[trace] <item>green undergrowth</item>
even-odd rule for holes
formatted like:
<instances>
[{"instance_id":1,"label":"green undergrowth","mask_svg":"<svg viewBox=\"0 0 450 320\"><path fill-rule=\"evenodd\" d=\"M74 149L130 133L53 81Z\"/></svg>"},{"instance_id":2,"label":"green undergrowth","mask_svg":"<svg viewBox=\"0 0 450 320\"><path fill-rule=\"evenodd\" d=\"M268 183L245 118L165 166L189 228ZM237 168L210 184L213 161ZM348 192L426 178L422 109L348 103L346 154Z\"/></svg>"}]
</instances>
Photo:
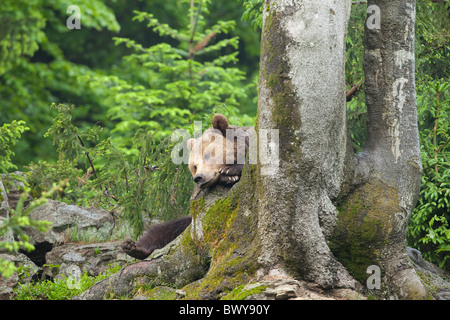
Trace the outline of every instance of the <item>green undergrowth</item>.
<instances>
[{"instance_id":1,"label":"green undergrowth","mask_svg":"<svg viewBox=\"0 0 450 320\"><path fill-rule=\"evenodd\" d=\"M115 264L110 266L107 270L96 277L90 276L85 272L76 282L65 276L58 279L24 283L19 285L17 289L14 290L15 295L14 300L69 300L72 298L77 296L90 288L95 284L117 272L123 268L123 265Z\"/></svg>"}]
</instances>

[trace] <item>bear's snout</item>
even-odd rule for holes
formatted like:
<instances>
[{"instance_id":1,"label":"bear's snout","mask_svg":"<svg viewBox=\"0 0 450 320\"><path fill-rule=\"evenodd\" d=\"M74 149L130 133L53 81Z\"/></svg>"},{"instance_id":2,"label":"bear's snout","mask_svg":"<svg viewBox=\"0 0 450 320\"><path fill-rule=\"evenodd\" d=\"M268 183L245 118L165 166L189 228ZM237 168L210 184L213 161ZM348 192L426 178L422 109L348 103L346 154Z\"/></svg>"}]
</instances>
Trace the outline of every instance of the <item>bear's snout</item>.
<instances>
[{"instance_id":1,"label":"bear's snout","mask_svg":"<svg viewBox=\"0 0 450 320\"><path fill-rule=\"evenodd\" d=\"M201 183L204 177L203 174L196 174L194 178L195 183Z\"/></svg>"}]
</instances>

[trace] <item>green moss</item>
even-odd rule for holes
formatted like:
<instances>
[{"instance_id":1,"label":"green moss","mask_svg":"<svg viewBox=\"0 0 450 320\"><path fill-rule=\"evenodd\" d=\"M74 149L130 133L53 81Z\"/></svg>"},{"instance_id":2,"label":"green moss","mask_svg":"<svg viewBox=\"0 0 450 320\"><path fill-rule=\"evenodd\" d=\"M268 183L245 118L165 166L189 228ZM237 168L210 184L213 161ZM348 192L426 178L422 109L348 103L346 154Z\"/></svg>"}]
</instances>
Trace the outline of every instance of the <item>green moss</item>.
<instances>
[{"instance_id":1,"label":"green moss","mask_svg":"<svg viewBox=\"0 0 450 320\"><path fill-rule=\"evenodd\" d=\"M251 283L247 285L241 285L232 290L231 292L221 298L223 300L243 300L247 298L249 296L261 293L265 291L265 289L269 286L263 285L259 285L255 284L253 287ZM249 288L251 289L246 289Z\"/></svg>"},{"instance_id":2,"label":"green moss","mask_svg":"<svg viewBox=\"0 0 450 320\"><path fill-rule=\"evenodd\" d=\"M194 242L191 236L191 232L184 232L180 242L182 250L186 253L187 253L191 256L193 256L201 254L204 249L205 248L200 248L197 243Z\"/></svg>"},{"instance_id":3,"label":"green moss","mask_svg":"<svg viewBox=\"0 0 450 320\"><path fill-rule=\"evenodd\" d=\"M228 294L237 287L249 282L258 268L257 260L258 252L258 244L254 242L256 226L251 210L255 192L248 186L253 186L253 169L249 166L243 173L240 183L233 188L225 197L217 200L208 207L203 207L204 213L202 220L203 235L202 244L207 246L212 258L208 273L201 281L183 287L187 294L186 299L216 299ZM246 212L242 212L241 208L245 208ZM184 240L189 244L189 239Z\"/></svg>"},{"instance_id":4,"label":"green moss","mask_svg":"<svg viewBox=\"0 0 450 320\"><path fill-rule=\"evenodd\" d=\"M176 298L176 293L174 288L163 286L158 286L146 292L139 292L135 295L143 295L147 296L150 300L175 300Z\"/></svg>"},{"instance_id":5,"label":"green moss","mask_svg":"<svg viewBox=\"0 0 450 320\"><path fill-rule=\"evenodd\" d=\"M215 202L215 204L208 209L203 219L203 226L204 236L207 242L211 243L218 242L222 239L229 228L231 223L236 217L236 213L238 209L239 205L238 204L239 198L232 201L229 197L224 199L220 199Z\"/></svg>"},{"instance_id":6,"label":"green moss","mask_svg":"<svg viewBox=\"0 0 450 320\"><path fill-rule=\"evenodd\" d=\"M374 181L360 186L345 199L338 208L338 224L330 241L329 246L334 255L344 264L356 279L364 283L369 275L365 272L370 265L379 264L381 252L385 246L389 243L392 236L392 232L393 218L394 214L400 210L398 206L398 194L396 190L378 181Z\"/></svg>"},{"instance_id":7,"label":"green moss","mask_svg":"<svg viewBox=\"0 0 450 320\"><path fill-rule=\"evenodd\" d=\"M202 197L201 199L191 201L190 206L190 214L192 218L195 218L199 212L202 212L205 208L205 201Z\"/></svg>"}]
</instances>

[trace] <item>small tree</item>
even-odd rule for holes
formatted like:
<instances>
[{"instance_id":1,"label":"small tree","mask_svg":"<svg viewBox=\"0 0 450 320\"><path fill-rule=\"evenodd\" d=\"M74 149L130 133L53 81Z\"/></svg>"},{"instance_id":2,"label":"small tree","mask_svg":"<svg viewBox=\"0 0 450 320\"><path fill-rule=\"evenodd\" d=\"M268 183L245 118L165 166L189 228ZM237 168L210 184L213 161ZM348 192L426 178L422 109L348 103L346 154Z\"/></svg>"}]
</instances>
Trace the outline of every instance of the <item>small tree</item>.
<instances>
[{"instance_id":1,"label":"small tree","mask_svg":"<svg viewBox=\"0 0 450 320\"><path fill-rule=\"evenodd\" d=\"M114 130L117 134L116 143L120 142L124 148L130 142L130 133L140 128L147 130L158 130L157 137L168 136L176 128L186 127L186 120L200 119L205 113L209 114L214 109L236 116L240 105L247 98L247 91L255 87L244 85L245 73L229 65L237 62L238 37L227 38L223 36L234 30L235 21L218 21L214 26L208 26L204 17L208 12L209 0L183 0L180 5L189 13L188 23L177 29L161 22L150 13L135 11L136 15L134 20L147 23L148 27L163 37L168 37L167 42L157 44L148 48L127 38L114 38L117 44L125 45L136 52L125 57L124 62L127 71L121 77L109 76L89 78L92 86L100 86L105 88L105 98L110 107L108 113L109 117L116 122ZM243 117L241 121L248 124L250 117Z\"/></svg>"}]
</instances>

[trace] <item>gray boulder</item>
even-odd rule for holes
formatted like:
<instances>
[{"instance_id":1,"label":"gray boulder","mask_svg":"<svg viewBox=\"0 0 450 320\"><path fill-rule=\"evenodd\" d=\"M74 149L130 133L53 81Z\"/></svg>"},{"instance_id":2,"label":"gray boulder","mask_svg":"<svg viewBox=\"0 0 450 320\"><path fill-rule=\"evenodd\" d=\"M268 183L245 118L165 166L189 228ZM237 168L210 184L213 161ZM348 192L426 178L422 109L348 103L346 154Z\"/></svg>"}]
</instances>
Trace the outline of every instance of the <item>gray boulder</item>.
<instances>
[{"instance_id":1,"label":"gray boulder","mask_svg":"<svg viewBox=\"0 0 450 320\"><path fill-rule=\"evenodd\" d=\"M52 222L52 229L45 233L30 228L26 231L30 238L29 242L34 245L36 249L30 253L26 253L35 263L41 266L45 263L45 254L50 251L55 246L61 245L67 242L71 241L70 237L75 237L77 241L103 241L110 236L115 225L115 220L111 213L106 210L95 208L84 208L73 205L69 205L58 201L49 200L49 201L33 210L30 214L30 218L37 220L44 220Z\"/></svg>"},{"instance_id":2,"label":"gray boulder","mask_svg":"<svg viewBox=\"0 0 450 320\"><path fill-rule=\"evenodd\" d=\"M10 211L9 207L8 198L5 187L4 186L1 179L0 180L0 225L4 219L9 219L9 211ZM12 232L9 229L4 235L0 235L0 242L7 241L9 242L14 240Z\"/></svg>"},{"instance_id":3,"label":"gray boulder","mask_svg":"<svg viewBox=\"0 0 450 320\"><path fill-rule=\"evenodd\" d=\"M3 174L1 175L1 179L5 188L8 189L7 194L7 199L9 207L14 210L16 207L25 186L23 179L26 179L27 173L19 171L15 171L15 172ZM24 203L25 207L32 199L32 196L28 196Z\"/></svg>"},{"instance_id":4,"label":"gray boulder","mask_svg":"<svg viewBox=\"0 0 450 320\"><path fill-rule=\"evenodd\" d=\"M81 274L86 273L91 276L97 276L103 272L109 267L115 264L123 266L135 260L121 251L120 246L121 241L113 241L115 242L96 243L81 245L70 243L55 247L45 255L46 264L44 268L43 276L50 278L57 278L63 275L68 277L74 269L80 270ZM53 266L60 266L56 268Z\"/></svg>"},{"instance_id":5,"label":"gray boulder","mask_svg":"<svg viewBox=\"0 0 450 320\"><path fill-rule=\"evenodd\" d=\"M13 275L8 278L2 277L0 275L0 300L8 300L14 297L14 288L20 283L29 283L35 275L39 272L40 268L33 263L30 259L23 254L19 253L14 254L0 254L0 258L1 260L13 262L19 268L19 272L15 271Z\"/></svg>"},{"instance_id":6,"label":"gray boulder","mask_svg":"<svg viewBox=\"0 0 450 320\"><path fill-rule=\"evenodd\" d=\"M50 243L58 243L65 242L68 234L71 230L80 237L94 237L99 238L101 237L108 238L111 234L115 224L114 218L110 212L106 210L97 208L84 208L73 205L69 205L58 201L49 200L49 201L33 210L30 214L30 218L37 220L44 220L52 222L52 230L47 233L41 233L37 232L31 235L30 242L41 242L46 241Z\"/></svg>"}]
</instances>

